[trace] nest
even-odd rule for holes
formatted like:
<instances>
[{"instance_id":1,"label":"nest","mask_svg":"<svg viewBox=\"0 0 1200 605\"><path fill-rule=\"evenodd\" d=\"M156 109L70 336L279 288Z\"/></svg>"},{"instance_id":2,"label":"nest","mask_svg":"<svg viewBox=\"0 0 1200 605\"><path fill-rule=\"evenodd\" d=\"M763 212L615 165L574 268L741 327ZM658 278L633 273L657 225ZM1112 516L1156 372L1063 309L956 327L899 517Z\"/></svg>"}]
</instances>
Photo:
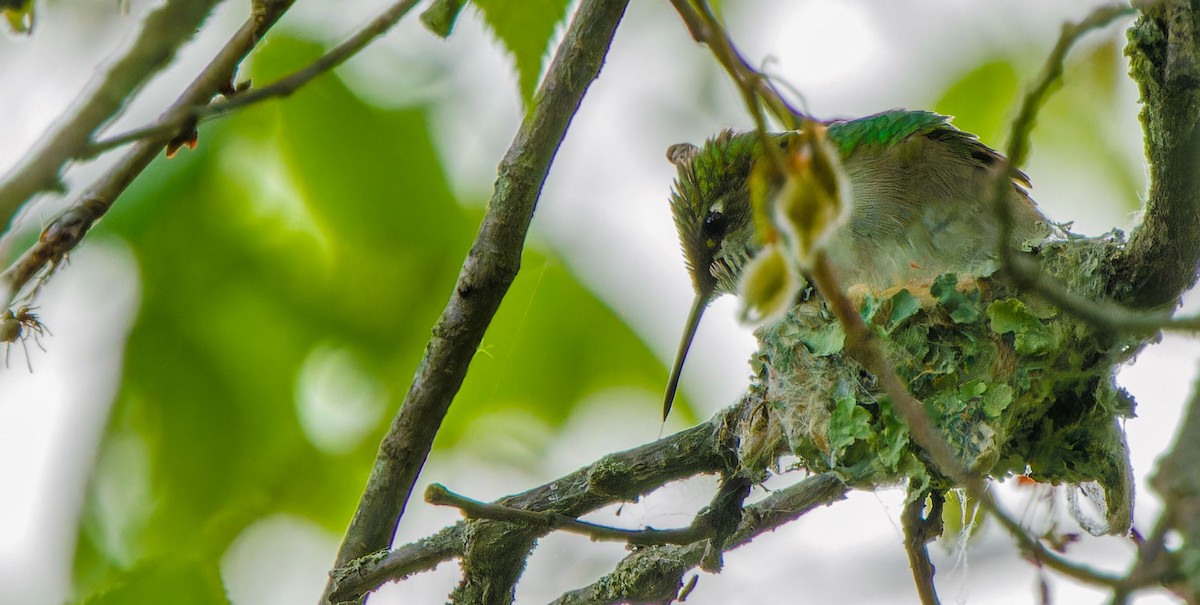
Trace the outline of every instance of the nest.
<instances>
[{"instance_id":1,"label":"nest","mask_svg":"<svg viewBox=\"0 0 1200 605\"><path fill-rule=\"evenodd\" d=\"M999 479L1019 474L1049 484L1071 484L1102 489L1106 521L1097 532L1123 533L1130 527L1133 489L1128 452L1121 421L1134 415L1134 400L1114 382L1115 372L1155 336L1116 335L1065 314L1033 294L1015 291L1001 273L979 278L944 274L927 283L876 291L854 286L848 292L867 324L881 339L886 355L963 465L975 473ZM754 359L756 404L740 425L742 464L750 476L761 476L785 454L797 456L800 466L814 472L834 472L853 487L874 488L906 481L933 490L956 488L910 439L909 430L871 374L843 354L844 331L821 299L810 293L780 320L756 331L761 346ZM1061 280L1071 293L1094 300L1105 296L1105 269L1123 242L1118 232L1099 238L1071 238L1045 244L1035 251L1045 272Z\"/></svg>"}]
</instances>

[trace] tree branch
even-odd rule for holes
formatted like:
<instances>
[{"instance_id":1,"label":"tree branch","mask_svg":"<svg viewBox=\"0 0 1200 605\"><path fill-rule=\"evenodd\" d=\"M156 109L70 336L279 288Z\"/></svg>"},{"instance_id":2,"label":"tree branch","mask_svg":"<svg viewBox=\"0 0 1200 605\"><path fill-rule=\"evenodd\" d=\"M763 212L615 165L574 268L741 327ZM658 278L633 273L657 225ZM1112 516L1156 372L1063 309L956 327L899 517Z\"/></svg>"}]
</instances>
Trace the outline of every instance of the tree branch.
<instances>
[{"instance_id":1,"label":"tree branch","mask_svg":"<svg viewBox=\"0 0 1200 605\"><path fill-rule=\"evenodd\" d=\"M1172 580L1178 580L1170 576L1177 575L1177 557L1167 549L1165 543L1166 535L1172 528L1173 520L1169 518L1170 509L1165 506L1156 523L1152 533L1147 539L1142 539L1134 531L1134 536L1138 549L1138 555L1128 574L1111 590L1113 594L1110 603L1117 605L1126 603L1134 591L1158 582L1170 589ZM1195 391L1191 402L1197 400Z\"/></svg>"},{"instance_id":2,"label":"tree branch","mask_svg":"<svg viewBox=\"0 0 1200 605\"><path fill-rule=\"evenodd\" d=\"M125 104L148 79L172 61L178 48L190 40L219 0L169 0L145 16L138 36L124 53L111 62L104 74L76 100L73 113L59 124L55 132L43 138L38 148L8 174L0 186L0 231L4 230L20 206L34 195L42 191L61 188L60 172L67 163L84 152L93 133L120 111Z\"/></svg>"},{"instance_id":3,"label":"tree branch","mask_svg":"<svg viewBox=\"0 0 1200 605\"><path fill-rule=\"evenodd\" d=\"M628 0L585 0L579 7L536 98L500 166L495 191L473 247L466 258L454 290L436 326L403 405L383 439L364 493L340 548L335 567L389 546L424 461L477 347L518 270L525 236L540 191L557 149L592 80L596 79Z\"/></svg>"},{"instance_id":4,"label":"tree branch","mask_svg":"<svg viewBox=\"0 0 1200 605\"><path fill-rule=\"evenodd\" d=\"M982 491L969 494L978 500L982 508L993 516L1009 534L1015 538L1020 548L1027 556L1040 565L1044 565L1064 575L1085 583L1110 587L1116 586L1122 581L1118 577L1093 570L1089 567L1072 562L1047 549L1039 540L1033 537L1014 519L999 507L991 491L985 487Z\"/></svg>"},{"instance_id":5,"label":"tree branch","mask_svg":"<svg viewBox=\"0 0 1200 605\"><path fill-rule=\"evenodd\" d=\"M935 569L929 557L927 543L942 534L942 509L943 499L941 494L927 494L923 492L914 493L911 486L909 496L911 500L905 507L902 517L902 523L905 539L905 545L918 594L922 605L938 605L939 601L933 579L935 574ZM923 514L927 497L932 499L933 506L928 514Z\"/></svg>"},{"instance_id":6,"label":"tree branch","mask_svg":"<svg viewBox=\"0 0 1200 605\"><path fill-rule=\"evenodd\" d=\"M1184 561L1195 562L1200 551L1200 475L1195 470L1200 457L1200 381L1193 385L1193 393L1184 410L1184 415L1173 445L1161 461L1155 474L1151 479L1151 484L1162 497L1164 504L1162 522L1164 530L1173 528L1182 535L1181 557ZM1193 600L1200 600L1200 577L1193 562L1179 570L1184 573L1188 593ZM1161 554L1148 549L1149 558L1156 558ZM1146 566L1150 565L1154 561L1147 561Z\"/></svg>"},{"instance_id":7,"label":"tree branch","mask_svg":"<svg viewBox=\"0 0 1200 605\"><path fill-rule=\"evenodd\" d=\"M1200 38L1197 34L1196 13L1189 0L1163 0L1143 8L1142 14L1129 32L1129 44L1125 52L1131 59L1131 75L1139 86L1143 108L1141 114L1150 171L1150 189L1141 224L1134 230L1125 252L1115 260L1111 289L1117 299L1138 308L1150 308L1174 304L1182 292L1195 285L1200 261L1200 172L1196 168L1200 158Z\"/></svg>"},{"instance_id":8,"label":"tree branch","mask_svg":"<svg viewBox=\"0 0 1200 605\"><path fill-rule=\"evenodd\" d=\"M45 228L38 242L0 275L0 309L9 307L19 291L39 270L50 265L50 271L77 245L96 221L103 216L134 179L145 169L176 133L161 133L142 140L96 181L69 207ZM205 104L227 86L238 66L266 32L292 4L295 0L258 0L250 17L164 114L164 120L176 119L189 113L193 107Z\"/></svg>"},{"instance_id":9,"label":"tree branch","mask_svg":"<svg viewBox=\"0 0 1200 605\"><path fill-rule=\"evenodd\" d=\"M152 124L90 144L87 150L89 156L144 138L165 134L174 134L193 124L225 115L237 109L268 99L289 96L310 81L342 64L389 30L420 1L418 0L401 0L391 6L362 28L309 65L265 86L257 87L233 94L224 100L194 107L191 111L184 114L166 116Z\"/></svg>"},{"instance_id":10,"label":"tree branch","mask_svg":"<svg viewBox=\"0 0 1200 605\"><path fill-rule=\"evenodd\" d=\"M560 513L524 510L499 504L481 502L455 493L436 483L428 486L425 495L425 501L431 504L458 508L468 518L525 524L540 531L560 530L585 536L595 541L618 541L639 545L672 544L689 544L711 535L711 528L691 527L661 530L652 528L640 529L617 528L584 521Z\"/></svg>"},{"instance_id":11,"label":"tree branch","mask_svg":"<svg viewBox=\"0 0 1200 605\"><path fill-rule=\"evenodd\" d=\"M744 399L706 422L654 442L625 451L608 455L590 465L542 486L500 500L495 503L506 508L548 512L575 517L616 502L631 501L671 481L708 473L734 473L737 468L735 430L740 413L753 407L755 400ZM367 556L332 572L330 602L352 601L390 581L432 568L442 561L464 554L468 523L461 522L419 542L403 546L381 556Z\"/></svg>"},{"instance_id":12,"label":"tree branch","mask_svg":"<svg viewBox=\"0 0 1200 605\"><path fill-rule=\"evenodd\" d=\"M1160 330L1188 333L1200 332L1200 317L1174 317L1168 312L1137 310L1102 299L1090 299L1071 292L1057 279L1045 273L1034 260L1015 254L1006 247L1001 253L1006 268L1013 278L1016 285L1023 289L1038 293L1061 310L1087 322L1100 329L1111 333L1119 331L1135 332L1154 332Z\"/></svg>"},{"instance_id":13,"label":"tree branch","mask_svg":"<svg viewBox=\"0 0 1200 605\"><path fill-rule=\"evenodd\" d=\"M404 402L382 442L360 504L348 528L334 567L338 567L389 545L434 438L483 335L518 270L525 237L539 193L554 156L590 82L596 78L628 0L584 0L577 12L530 110L500 166L495 191L473 247L466 258L453 293L437 324Z\"/></svg>"},{"instance_id":14,"label":"tree branch","mask_svg":"<svg viewBox=\"0 0 1200 605\"><path fill-rule=\"evenodd\" d=\"M685 546L667 545L642 548L622 560L614 571L590 585L565 594L554 601L554 605L594 605L631 602L643 603L668 602L674 599L683 585L682 578L688 571L701 563L708 547L706 541ZM794 520L821 505L827 505L843 498L850 489L831 473L809 476L796 484L775 492L760 502L747 506L741 520L721 550L728 551L748 543L757 536Z\"/></svg>"}]
</instances>

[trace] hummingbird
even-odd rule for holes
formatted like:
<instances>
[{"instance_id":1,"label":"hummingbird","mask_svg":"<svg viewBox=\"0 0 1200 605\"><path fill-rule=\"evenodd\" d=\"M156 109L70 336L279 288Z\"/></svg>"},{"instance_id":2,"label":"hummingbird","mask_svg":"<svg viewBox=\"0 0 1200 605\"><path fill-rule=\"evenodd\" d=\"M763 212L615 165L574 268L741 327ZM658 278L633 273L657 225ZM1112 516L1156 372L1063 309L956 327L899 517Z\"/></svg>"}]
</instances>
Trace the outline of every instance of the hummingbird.
<instances>
[{"instance_id":1,"label":"hummingbird","mask_svg":"<svg viewBox=\"0 0 1200 605\"><path fill-rule=\"evenodd\" d=\"M948 117L931 112L895 109L856 119L817 123L810 127L825 128L825 139L840 161L840 175L851 203L824 248L844 288L860 285L874 291L932 280L945 272L984 277L996 271L1001 221L991 206L996 175L1003 167L1004 157L971 134L955 128ZM686 356L705 308L719 295L736 294L745 268L763 248L751 199L752 171L773 144L786 153L797 137L795 131L767 134L725 130L700 147L686 143L671 145L666 155L678 170L671 197L671 208L695 293L664 397L663 418L668 416ZM1026 241L1039 241L1050 234L1051 226L1027 193L1030 183L1025 174L1015 170L1005 200L1012 225L1006 246L1019 247Z\"/></svg>"}]
</instances>

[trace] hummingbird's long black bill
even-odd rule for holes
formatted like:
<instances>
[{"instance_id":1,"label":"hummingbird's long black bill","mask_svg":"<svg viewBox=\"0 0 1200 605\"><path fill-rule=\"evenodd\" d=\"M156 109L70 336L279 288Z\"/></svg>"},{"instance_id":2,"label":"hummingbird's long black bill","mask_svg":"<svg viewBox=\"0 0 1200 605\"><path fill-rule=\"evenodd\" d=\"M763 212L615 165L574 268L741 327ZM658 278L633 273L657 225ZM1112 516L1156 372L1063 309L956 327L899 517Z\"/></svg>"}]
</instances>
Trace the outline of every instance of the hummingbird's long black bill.
<instances>
[{"instance_id":1,"label":"hummingbird's long black bill","mask_svg":"<svg viewBox=\"0 0 1200 605\"><path fill-rule=\"evenodd\" d=\"M678 386L684 362L691 344L693 340L703 313L711 300L711 294L705 293L697 293L689 313L686 325L670 375L664 397L663 410L663 422L668 417Z\"/></svg>"}]
</instances>

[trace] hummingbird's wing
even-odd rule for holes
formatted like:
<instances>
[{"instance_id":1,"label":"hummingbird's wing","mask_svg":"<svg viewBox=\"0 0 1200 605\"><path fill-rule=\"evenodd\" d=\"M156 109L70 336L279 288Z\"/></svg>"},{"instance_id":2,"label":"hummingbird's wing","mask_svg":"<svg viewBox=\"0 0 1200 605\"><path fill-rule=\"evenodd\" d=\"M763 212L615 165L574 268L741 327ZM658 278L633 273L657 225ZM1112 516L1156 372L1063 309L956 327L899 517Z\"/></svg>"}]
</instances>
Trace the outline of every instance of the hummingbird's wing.
<instances>
[{"instance_id":1,"label":"hummingbird's wing","mask_svg":"<svg viewBox=\"0 0 1200 605\"><path fill-rule=\"evenodd\" d=\"M982 143L976 135L958 129L950 123L951 117L928 111L894 109L856 119L832 122L828 128L828 137L838 148L844 160L861 151L896 145L912 136L924 136L932 141L942 143L956 150L982 167L993 168L1005 159L1002 154ZM1019 186L1030 187L1030 182L1026 174L1018 170L1013 180Z\"/></svg>"}]
</instances>

